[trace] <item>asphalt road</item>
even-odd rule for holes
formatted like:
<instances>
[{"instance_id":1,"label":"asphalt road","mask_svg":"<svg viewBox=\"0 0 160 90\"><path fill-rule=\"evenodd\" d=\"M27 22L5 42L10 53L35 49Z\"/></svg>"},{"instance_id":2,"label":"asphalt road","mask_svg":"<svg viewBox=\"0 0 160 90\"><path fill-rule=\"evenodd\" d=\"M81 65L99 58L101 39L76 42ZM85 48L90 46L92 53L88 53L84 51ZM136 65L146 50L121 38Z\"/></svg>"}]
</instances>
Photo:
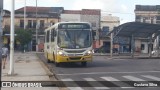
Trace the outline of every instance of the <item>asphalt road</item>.
<instances>
[{"instance_id":1,"label":"asphalt road","mask_svg":"<svg viewBox=\"0 0 160 90\"><path fill-rule=\"evenodd\" d=\"M74 90L152 90L160 90L160 60L158 59L110 59L105 56L95 56L93 62L89 62L87 65L87 67L82 67L80 63L71 63L63 64L59 67L55 67L54 63L47 63L47 62L43 54L44 53L38 54L38 55L45 64L55 73L59 80L65 81L67 81L65 82L69 89ZM73 84L73 82L75 84L75 88ZM68 81L72 81L71 82L67 82ZM139 85L141 86L143 87L139 87ZM157 81L159 82L154 82Z\"/></svg>"}]
</instances>

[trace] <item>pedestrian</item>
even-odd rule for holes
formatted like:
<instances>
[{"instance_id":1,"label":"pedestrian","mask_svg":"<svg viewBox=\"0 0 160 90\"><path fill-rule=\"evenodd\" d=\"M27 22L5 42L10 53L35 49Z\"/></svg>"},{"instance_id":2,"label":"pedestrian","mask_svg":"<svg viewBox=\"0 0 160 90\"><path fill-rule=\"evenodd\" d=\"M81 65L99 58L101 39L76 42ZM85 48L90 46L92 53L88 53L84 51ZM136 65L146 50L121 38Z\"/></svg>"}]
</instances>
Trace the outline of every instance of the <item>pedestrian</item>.
<instances>
[{"instance_id":1,"label":"pedestrian","mask_svg":"<svg viewBox=\"0 0 160 90\"><path fill-rule=\"evenodd\" d=\"M8 54L8 48L5 46L3 46L2 49L2 62L3 66L2 64L3 68L4 70L5 68L6 61Z\"/></svg>"}]
</instances>

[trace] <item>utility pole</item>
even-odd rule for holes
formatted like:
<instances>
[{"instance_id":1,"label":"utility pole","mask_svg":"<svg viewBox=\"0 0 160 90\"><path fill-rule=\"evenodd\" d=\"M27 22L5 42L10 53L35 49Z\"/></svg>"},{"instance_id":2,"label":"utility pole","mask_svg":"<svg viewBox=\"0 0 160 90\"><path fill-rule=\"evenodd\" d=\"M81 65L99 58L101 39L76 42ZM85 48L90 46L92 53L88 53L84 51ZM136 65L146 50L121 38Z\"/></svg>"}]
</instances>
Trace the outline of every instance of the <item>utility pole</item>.
<instances>
[{"instance_id":1,"label":"utility pole","mask_svg":"<svg viewBox=\"0 0 160 90\"><path fill-rule=\"evenodd\" d=\"M111 33L110 40L110 55L112 59L113 56L113 33Z\"/></svg>"},{"instance_id":2,"label":"utility pole","mask_svg":"<svg viewBox=\"0 0 160 90\"><path fill-rule=\"evenodd\" d=\"M24 31L26 28L26 0L25 0L24 5Z\"/></svg>"},{"instance_id":3,"label":"utility pole","mask_svg":"<svg viewBox=\"0 0 160 90\"><path fill-rule=\"evenodd\" d=\"M2 43L3 45L2 38L2 21L1 23L2 19L2 13L3 11L0 7L0 65L2 68ZM2 69L0 69L0 73L2 73L2 70L1 72ZM1 76L0 79L1 81Z\"/></svg>"},{"instance_id":4,"label":"utility pole","mask_svg":"<svg viewBox=\"0 0 160 90\"><path fill-rule=\"evenodd\" d=\"M2 38L2 27L3 13L3 0L1 0L0 3L0 65L2 68L2 43L3 45ZM2 73L2 69L0 69L0 73ZM1 81L1 76L0 79Z\"/></svg>"},{"instance_id":5,"label":"utility pole","mask_svg":"<svg viewBox=\"0 0 160 90\"><path fill-rule=\"evenodd\" d=\"M36 50L38 53L38 28L37 15L37 0L36 1Z\"/></svg>"},{"instance_id":6,"label":"utility pole","mask_svg":"<svg viewBox=\"0 0 160 90\"><path fill-rule=\"evenodd\" d=\"M14 75L14 56L13 58L14 54L14 10L15 4L15 0L11 0L11 26L10 31L11 29L10 43L10 69L8 74L10 75Z\"/></svg>"},{"instance_id":7,"label":"utility pole","mask_svg":"<svg viewBox=\"0 0 160 90\"><path fill-rule=\"evenodd\" d=\"M159 57L159 34L156 39L156 48L157 54L156 52L156 57Z\"/></svg>"}]
</instances>

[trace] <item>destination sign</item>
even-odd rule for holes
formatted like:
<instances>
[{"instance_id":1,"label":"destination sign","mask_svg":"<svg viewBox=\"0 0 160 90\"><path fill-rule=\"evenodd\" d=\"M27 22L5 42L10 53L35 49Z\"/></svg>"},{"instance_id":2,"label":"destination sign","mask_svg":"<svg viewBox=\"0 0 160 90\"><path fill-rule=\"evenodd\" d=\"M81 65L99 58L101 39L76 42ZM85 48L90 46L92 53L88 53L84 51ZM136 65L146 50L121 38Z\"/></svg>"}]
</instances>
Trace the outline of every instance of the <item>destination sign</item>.
<instances>
[{"instance_id":1,"label":"destination sign","mask_svg":"<svg viewBox=\"0 0 160 90\"><path fill-rule=\"evenodd\" d=\"M85 24L83 23L62 23L64 24L59 24L58 28L61 29L90 29L90 25L86 23Z\"/></svg>"}]
</instances>

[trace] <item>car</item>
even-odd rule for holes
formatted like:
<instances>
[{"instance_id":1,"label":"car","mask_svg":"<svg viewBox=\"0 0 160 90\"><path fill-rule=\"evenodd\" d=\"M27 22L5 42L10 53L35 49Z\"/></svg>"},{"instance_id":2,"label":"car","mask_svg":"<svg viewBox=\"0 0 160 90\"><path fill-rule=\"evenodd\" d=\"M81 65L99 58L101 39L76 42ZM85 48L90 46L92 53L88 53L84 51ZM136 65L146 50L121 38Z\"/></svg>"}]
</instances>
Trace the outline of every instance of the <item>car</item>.
<instances>
[{"instance_id":1,"label":"car","mask_svg":"<svg viewBox=\"0 0 160 90\"><path fill-rule=\"evenodd\" d=\"M154 50L150 53L153 55L155 55L157 52L157 50Z\"/></svg>"}]
</instances>

